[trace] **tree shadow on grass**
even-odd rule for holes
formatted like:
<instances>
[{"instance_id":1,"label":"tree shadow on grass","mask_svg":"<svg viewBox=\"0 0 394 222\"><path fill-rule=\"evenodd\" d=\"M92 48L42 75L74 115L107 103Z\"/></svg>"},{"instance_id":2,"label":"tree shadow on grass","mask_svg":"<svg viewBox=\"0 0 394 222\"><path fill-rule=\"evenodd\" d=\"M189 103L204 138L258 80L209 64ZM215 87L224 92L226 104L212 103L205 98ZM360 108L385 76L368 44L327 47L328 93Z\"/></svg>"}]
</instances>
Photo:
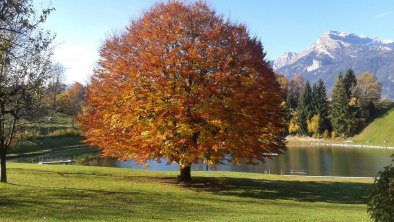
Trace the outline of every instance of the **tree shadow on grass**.
<instances>
[{"instance_id":1,"label":"tree shadow on grass","mask_svg":"<svg viewBox=\"0 0 394 222\"><path fill-rule=\"evenodd\" d=\"M114 177L113 175L109 173L91 172L84 172L86 171L77 172L57 171L41 169L35 169L17 168L11 168L10 171L18 172L27 173L31 172L32 173L44 175L45 174L56 174L62 176L70 175L79 176L87 176L106 177Z\"/></svg>"},{"instance_id":2,"label":"tree shadow on grass","mask_svg":"<svg viewBox=\"0 0 394 222\"><path fill-rule=\"evenodd\" d=\"M8 183L7 186L12 187L6 194L0 194L0 209L2 209L2 213L1 217L11 218L23 221L28 219L24 217L29 214L29 220L33 219L36 220L44 218L51 220L63 221L87 219L88 220L96 220L100 217L108 218L121 216L126 219L130 219L133 214L133 205L135 205L136 197L141 196L141 192L133 192L93 189L89 189L66 187L60 188ZM13 215L16 208L18 212L26 212L26 215Z\"/></svg>"},{"instance_id":3,"label":"tree shadow on grass","mask_svg":"<svg viewBox=\"0 0 394 222\"><path fill-rule=\"evenodd\" d=\"M259 179L237 178L231 178L227 177L223 178L215 178L195 177L194 180L196 182L186 186L185 187L193 189L198 192L202 191L211 192L218 195L233 196L245 198L267 199L274 200L293 200L307 202L321 202L345 204L366 204L368 193L370 185L364 183L348 182L335 182L323 181L319 182L313 181L289 181L273 180Z\"/></svg>"},{"instance_id":4,"label":"tree shadow on grass","mask_svg":"<svg viewBox=\"0 0 394 222\"><path fill-rule=\"evenodd\" d=\"M371 122L375 119L384 117L388 115L390 110L391 111L394 107L394 103L392 102L383 102L377 107L376 107L372 114L370 122Z\"/></svg>"},{"instance_id":5,"label":"tree shadow on grass","mask_svg":"<svg viewBox=\"0 0 394 222\"><path fill-rule=\"evenodd\" d=\"M0 220L3 218L11 218L16 221L35 220L39 221L43 219L51 221L79 221L83 220L92 221L132 221L137 218L142 221L156 219L162 221L168 221L188 215L199 218L200 216L204 219L204 215L194 215L194 212L200 210L212 213L226 212L228 209L221 207L213 207L209 204L204 202L197 202L190 206L186 206L182 199L179 198L176 193L168 195L154 192L140 190L136 191L125 191L113 190L109 188L98 189L82 188L41 186L25 184L21 184L7 183L8 191L4 193L0 193ZM168 181L174 178L157 178L163 181ZM24 212L25 214L16 213L14 212ZM141 213L146 211L149 213Z\"/></svg>"}]
</instances>

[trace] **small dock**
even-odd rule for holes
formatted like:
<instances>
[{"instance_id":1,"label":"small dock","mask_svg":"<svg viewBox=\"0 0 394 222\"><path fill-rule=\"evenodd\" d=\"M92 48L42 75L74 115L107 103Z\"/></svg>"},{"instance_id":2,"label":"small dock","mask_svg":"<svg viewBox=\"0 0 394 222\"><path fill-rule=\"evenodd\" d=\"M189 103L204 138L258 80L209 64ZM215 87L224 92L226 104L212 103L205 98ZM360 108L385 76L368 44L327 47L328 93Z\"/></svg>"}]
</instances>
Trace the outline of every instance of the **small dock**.
<instances>
[{"instance_id":1,"label":"small dock","mask_svg":"<svg viewBox=\"0 0 394 222\"><path fill-rule=\"evenodd\" d=\"M67 165L75 163L75 156L74 158L64 157L55 157L47 155L43 155L45 156L39 156L39 159L38 164L54 164Z\"/></svg>"},{"instance_id":2,"label":"small dock","mask_svg":"<svg viewBox=\"0 0 394 222\"><path fill-rule=\"evenodd\" d=\"M66 165L71 164L75 162L75 160L57 160L53 161L41 161L37 164L64 164Z\"/></svg>"}]
</instances>

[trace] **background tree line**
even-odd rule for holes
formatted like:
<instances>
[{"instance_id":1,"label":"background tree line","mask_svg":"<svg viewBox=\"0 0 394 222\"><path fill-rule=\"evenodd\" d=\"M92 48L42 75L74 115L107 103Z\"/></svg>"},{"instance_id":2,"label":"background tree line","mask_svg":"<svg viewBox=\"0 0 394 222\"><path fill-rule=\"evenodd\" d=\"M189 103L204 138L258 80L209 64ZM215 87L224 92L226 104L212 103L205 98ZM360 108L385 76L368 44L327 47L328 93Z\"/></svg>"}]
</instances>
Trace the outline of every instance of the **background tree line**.
<instances>
[{"instance_id":1,"label":"background tree line","mask_svg":"<svg viewBox=\"0 0 394 222\"><path fill-rule=\"evenodd\" d=\"M328 98L327 91L323 81L321 80L311 86L309 82L303 80L301 76L297 75L290 82L283 75L278 75L278 80L286 97L284 98L287 111L286 121L288 125L287 133L292 135L322 137L327 138L340 136L347 137L352 136L364 128L371 120L376 109L376 105L379 101L381 97L381 83L377 81L375 75L369 72L362 73L356 77L352 69L348 69L345 74L339 73L330 98Z\"/></svg>"},{"instance_id":2,"label":"background tree line","mask_svg":"<svg viewBox=\"0 0 394 222\"><path fill-rule=\"evenodd\" d=\"M72 127L75 127L75 118L80 111L82 107L82 103L87 87L78 82L75 82L68 86L64 81L64 76L65 68L61 64L55 63L52 67L46 84L43 89L44 90L43 103L44 110L46 111L46 115L51 114L48 112L57 112L62 113L68 115L72 117Z\"/></svg>"}]
</instances>

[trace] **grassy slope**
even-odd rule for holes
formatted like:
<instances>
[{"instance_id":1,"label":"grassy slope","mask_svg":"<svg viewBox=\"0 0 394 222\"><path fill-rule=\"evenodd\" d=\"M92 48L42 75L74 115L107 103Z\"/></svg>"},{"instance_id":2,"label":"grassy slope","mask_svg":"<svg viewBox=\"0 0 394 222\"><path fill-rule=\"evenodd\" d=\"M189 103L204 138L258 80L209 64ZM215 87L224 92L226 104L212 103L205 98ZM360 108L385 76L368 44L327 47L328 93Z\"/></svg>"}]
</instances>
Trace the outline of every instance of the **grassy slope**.
<instances>
[{"instance_id":1,"label":"grassy slope","mask_svg":"<svg viewBox=\"0 0 394 222\"><path fill-rule=\"evenodd\" d=\"M10 150L10 153L6 156L9 160L21 162L37 162L39 156L44 155L49 155L55 157L72 157L76 155L87 154L97 154L99 150L92 148L88 147L82 143L83 137L77 136L61 136L57 137L53 137L43 138L28 142L23 143L21 146Z\"/></svg>"},{"instance_id":2,"label":"grassy slope","mask_svg":"<svg viewBox=\"0 0 394 222\"><path fill-rule=\"evenodd\" d=\"M72 157L76 155L87 154L97 154L99 150L88 147L81 142L84 138L80 136L56 136L52 137L45 137L37 139L33 139L29 141L25 141L17 147L11 149L7 157L9 160L21 162L37 162L40 155L48 155L59 158L64 157ZM27 123L31 128L40 132L44 135L55 130L71 128L72 126L72 117L65 114L50 112L47 116L43 116L33 122ZM49 120L48 116L52 117Z\"/></svg>"},{"instance_id":3,"label":"grassy slope","mask_svg":"<svg viewBox=\"0 0 394 222\"><path fill-rule=\"evenodd\" d=\"M245 173L223 172L192 172L196 183L192 186L187 187L176 185L175 180L176 172L161 172L114 168L73 166L49 166L45 165L9 163L9 184L0 184L0 221L185 221L366 221L370 221L366 211L366 195L372 179L329 179L297 177L290 177Z\"/></svg>"},{"instance_id":4,"label":"grassy slope","mask_svg":"<svg viewBox=\"0 0 394 222\"><path fill-rule=\"evenodd\" d=\"M52 131L60 129L64 129L72 127L72 117L68 115L60 113L49 111L49 114L42 116L38 118L33 121L21 120L20 123L21 124L28 129L35 131L39 131L40 133L44 135Z\"/></svg>"},{"instance_id":5,"label":"grassy slope","mask_svg":"<svg viewBox=\"0 0 394 222\"><path fill-rule=\"evenodd\" d=\"M390 146L394 146L394 109L392 109L381 117L376 119L371 123L358 135L353 138L356 143L364 144L379 145Z\"/></svg>"}]
</instances>

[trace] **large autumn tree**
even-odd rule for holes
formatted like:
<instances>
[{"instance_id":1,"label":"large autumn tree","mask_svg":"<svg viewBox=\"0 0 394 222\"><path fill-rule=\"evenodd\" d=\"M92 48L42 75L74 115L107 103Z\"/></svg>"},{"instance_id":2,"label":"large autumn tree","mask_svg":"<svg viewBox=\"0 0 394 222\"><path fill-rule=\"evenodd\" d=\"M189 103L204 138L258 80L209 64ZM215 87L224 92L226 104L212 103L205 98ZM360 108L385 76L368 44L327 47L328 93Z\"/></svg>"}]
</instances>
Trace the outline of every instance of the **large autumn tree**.
<instances>
[{"instance_id":1,"label":"large autumn tree","mask_svg":"<svg viewBox=\"0 0 394 222\"><path fill-rule=\"evenodd\" d=\"M283 137L280 133L283 126L283 112L280 107L282 99L281 90L273 72L266 61L261 42L255 38L251 38L245 26L227 21L213 11L204 2L186 3L178 1L170 1L166 3L157 3L140 18L132 21L129 27L124 31L107 39L101 49L99 64L88 88L85 109L79 120L86 133L87 143L100 148L105 156L115 157L122 160L135 160L140 163L150 160L159 160L165 158L180 165L180 181L187 182L191 180L190 166L202 160L210 166L214 166L230 155L233 163L240 164L264 160L268 153L280 153L285 149Z\"/></svg>"}]
</instances>

